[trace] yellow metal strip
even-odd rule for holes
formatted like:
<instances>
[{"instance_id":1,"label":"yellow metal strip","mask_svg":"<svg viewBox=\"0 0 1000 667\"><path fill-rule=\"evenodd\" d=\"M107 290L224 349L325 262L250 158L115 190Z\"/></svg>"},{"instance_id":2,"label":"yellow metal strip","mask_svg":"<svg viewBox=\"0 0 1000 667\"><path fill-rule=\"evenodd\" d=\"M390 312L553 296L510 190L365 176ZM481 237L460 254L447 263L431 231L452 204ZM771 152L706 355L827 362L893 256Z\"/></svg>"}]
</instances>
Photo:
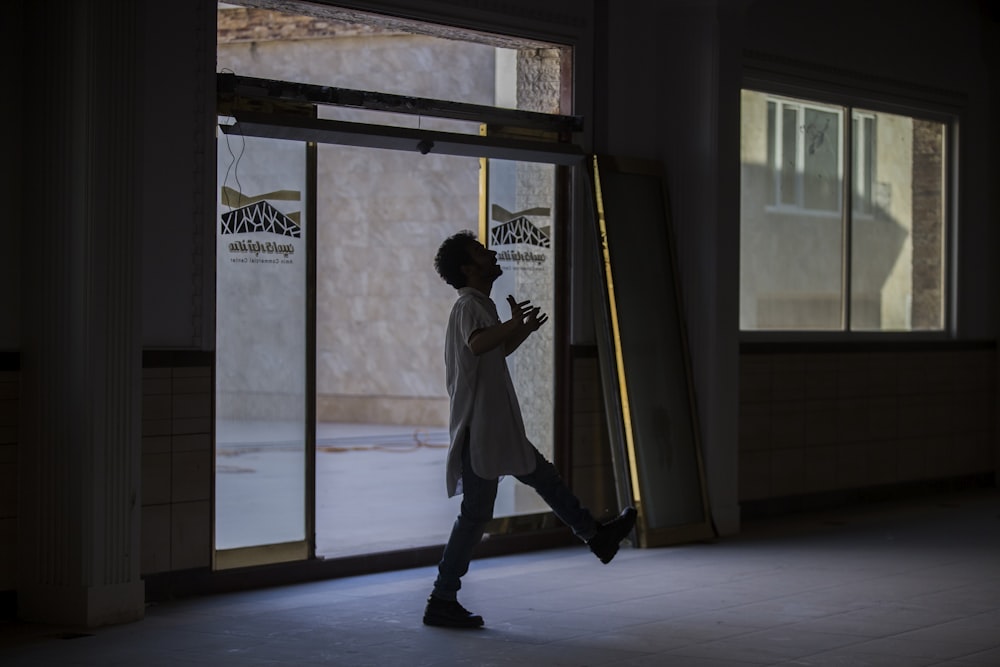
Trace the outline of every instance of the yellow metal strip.
<instances>
[{"instance_id":1,"label":"yellow metal strip","mask_svg":"<svg viewBox=\"0 0 1000 667\"><path fill-rule=\"evenodd\" d=\"M281 190L250 196L244 194L228 186L223 186L222 191L223 203L228 206L235 207L235 202L239 202L238 206L245 206L265 200L298 201L302 199L301 192L297 190ZM234 201L234 205L229 203Z\"/></svg>"},{"instance_id":2,"label":"yellow metal strip","mask_svg":"<svg viewBox=\"0 0 1000 667\"><path fill-rule=\"evenodd\" d=\"M479 200L478 233L480 242L488 248L488 233L489 229L488 212L489 203L488 198L489 194L488 189L488 158L479 157ZM486 124L480 124L480 136L487 136L488 131Z\"/></svg>"},{"instance_id":3,"label":"yellow metal strip","mask_svg":"<svg viewBox=\"0 0 1000 667\"><path fill-rule=\"evenodd\" d=\"M214 568L218 570L257 566L275 563L306 560L309 556L307 542L303 541L221 550L215 551L215 563Z\"/></svg>"},{"instance_id":4,"label":"yellow metal strip","mask_svg":"<svg viewBox=\"0 0 1000 667\"><path fill-rule=\"evenodd\" d=\"M593 156L593 167L597 213L604 267L604 273L607 285L612 332L622 409L623 423L628 454L633 498L636 504L640 504L640 490L628 392L626 381L617 308L608 242L606 220L600 181L598 158Z\"/></svg>"}]
</instances>

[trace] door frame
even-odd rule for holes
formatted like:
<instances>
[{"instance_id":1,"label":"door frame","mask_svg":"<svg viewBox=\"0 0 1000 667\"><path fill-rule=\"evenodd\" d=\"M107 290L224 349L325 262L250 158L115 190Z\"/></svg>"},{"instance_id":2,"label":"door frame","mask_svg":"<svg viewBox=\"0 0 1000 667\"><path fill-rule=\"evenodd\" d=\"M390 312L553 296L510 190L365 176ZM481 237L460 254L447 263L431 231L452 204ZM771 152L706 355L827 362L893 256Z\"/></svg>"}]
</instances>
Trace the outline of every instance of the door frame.
<instances>
[{"instance_id":1,"label":"door frame","mask_svg":"<svg viewBox=\"0 0 1000 667\"><path fill-rule=\"evenodd\" d=\"M321 143L487 158L555 164L555 183L553 225L563 238L568 237L571 217L571 168L584 166L586 156L572 136L582 129L582 118L346 89L218 73L217 116L234 118L236 123L218 126L224 134L305 142L307 159L306 377L305 500L305 541L217 550L213 546L212 563L215 571L316 559L316 308L317 255L316 228L317 145ZM569 480L568 458L571 421L568 402L570 376L569 311L567 258L570 244L559 243L554 252L555 326L553 445L555 464ZM395 126L317 119L319 105L340 106L480 122L482 130L478 135L405 128ZM488 528L493 535L525 534L558 527L558 522L550 511L536 514L494 519ZM215 488L213 475L213 545L215 530Z\"/></svg>"}]
</instances>

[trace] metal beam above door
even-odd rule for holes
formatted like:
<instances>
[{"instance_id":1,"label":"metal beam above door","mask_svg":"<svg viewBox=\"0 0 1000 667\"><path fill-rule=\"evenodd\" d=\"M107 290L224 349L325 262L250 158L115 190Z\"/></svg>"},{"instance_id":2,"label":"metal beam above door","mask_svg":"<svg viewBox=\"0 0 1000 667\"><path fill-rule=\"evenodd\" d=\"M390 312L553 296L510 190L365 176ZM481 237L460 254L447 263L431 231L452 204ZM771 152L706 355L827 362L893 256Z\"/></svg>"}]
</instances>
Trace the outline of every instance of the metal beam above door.
<instances>
[{"instance_id":1,"label":"metal beam above door","mask_svg":"<svg viewBox=\"0 0 1000 667\"><path fill-rule=\"evenodd\" d=\"M239 76L229 73L218 73L217 78L218 94L223 97L230 96L234 99L347 107L370 110L476 122L499 127L548 132L556 135L558 141L570 141L572 133L583 131L583 116L552 114L450 101L303 83Z\"/></svg>"},{"instance_id":2,"label":"metal beam above door","mask_svg":"<svg viewBox=\"0 0 1000 667\"><path fill-rule=\"evenodd\" d=\"M332 120L326 120L286 114L265 113L250 111L234 111L235 124L220 126L227 135L263 137L310 142L345 145L472 157L528 161L565 165L580 164L586 156L576 144L494 136L485 136Z\"/></svg>"}]
</instances>

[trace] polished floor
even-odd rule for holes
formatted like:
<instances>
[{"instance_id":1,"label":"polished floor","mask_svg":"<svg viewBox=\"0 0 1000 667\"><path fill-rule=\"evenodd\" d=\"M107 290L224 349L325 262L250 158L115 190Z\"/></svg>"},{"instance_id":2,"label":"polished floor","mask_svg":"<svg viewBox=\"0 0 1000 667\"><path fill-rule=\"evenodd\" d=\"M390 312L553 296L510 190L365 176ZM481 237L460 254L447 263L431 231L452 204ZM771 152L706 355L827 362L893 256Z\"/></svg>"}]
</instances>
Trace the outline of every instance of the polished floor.
<instances>
[{"instance_id":1,"label":"polished floor","mask_svg":"<svg viewBox=\"0 0 1000 667\"><path fill-rule=\"evenodd\" d=\"M879 503L835 511L749 522L740 536L705 544L653 549L624 549L610 565L603 566L583 548L570 548L474 561L459 599L486 619L485 629L461 631L424 627L421 612L434 573L432 567L150 605L143 622L90 630L17 625L0 626L0 664L5 666L288 665L402 666L461 665L676 665L680 667L716 667L752 665L846 665L993 667L1000 665L1000 492L994 489Z\"/></svg>"}]
</instances>

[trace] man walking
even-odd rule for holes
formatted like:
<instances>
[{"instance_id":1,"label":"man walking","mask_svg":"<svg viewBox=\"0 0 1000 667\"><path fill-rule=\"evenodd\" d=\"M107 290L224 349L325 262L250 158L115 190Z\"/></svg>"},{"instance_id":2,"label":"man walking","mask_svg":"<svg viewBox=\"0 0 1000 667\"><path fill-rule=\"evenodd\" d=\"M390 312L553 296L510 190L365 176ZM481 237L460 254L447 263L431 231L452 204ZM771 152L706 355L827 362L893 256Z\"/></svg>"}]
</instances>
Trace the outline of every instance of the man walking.
<instances>
[{"instance_id":1,"label":"man walking","mask_svg":"<svg viewBox=\"0 0 1000 667\"><path fill-rule=\"evenodd\" d=\"M447 462L447 489L449 496L463 494L462 505L438 567L438 574L422 620L427 625L462 628L481 627L483 618L466 610L457 600L461 577L467 572L474 547L481 541L487 522L492 519L499 478L507 474L532 487L603 563L609 563L618 551L620 542L633 530L637 511L629 506L617 518L600 525L564 483L553 465L544 458L527 438L517 398L505 359L549 319L528 301L519 301L507 296L512 318L501 323L495 304L489 297L494 282L502 273L494 252L486 248L467 230L451 236L442 243L433 262L436 270L447 283L459 291L449 318L445 344L446 379L450 402L450 445Z\"/></svg>"}]
</instances>

